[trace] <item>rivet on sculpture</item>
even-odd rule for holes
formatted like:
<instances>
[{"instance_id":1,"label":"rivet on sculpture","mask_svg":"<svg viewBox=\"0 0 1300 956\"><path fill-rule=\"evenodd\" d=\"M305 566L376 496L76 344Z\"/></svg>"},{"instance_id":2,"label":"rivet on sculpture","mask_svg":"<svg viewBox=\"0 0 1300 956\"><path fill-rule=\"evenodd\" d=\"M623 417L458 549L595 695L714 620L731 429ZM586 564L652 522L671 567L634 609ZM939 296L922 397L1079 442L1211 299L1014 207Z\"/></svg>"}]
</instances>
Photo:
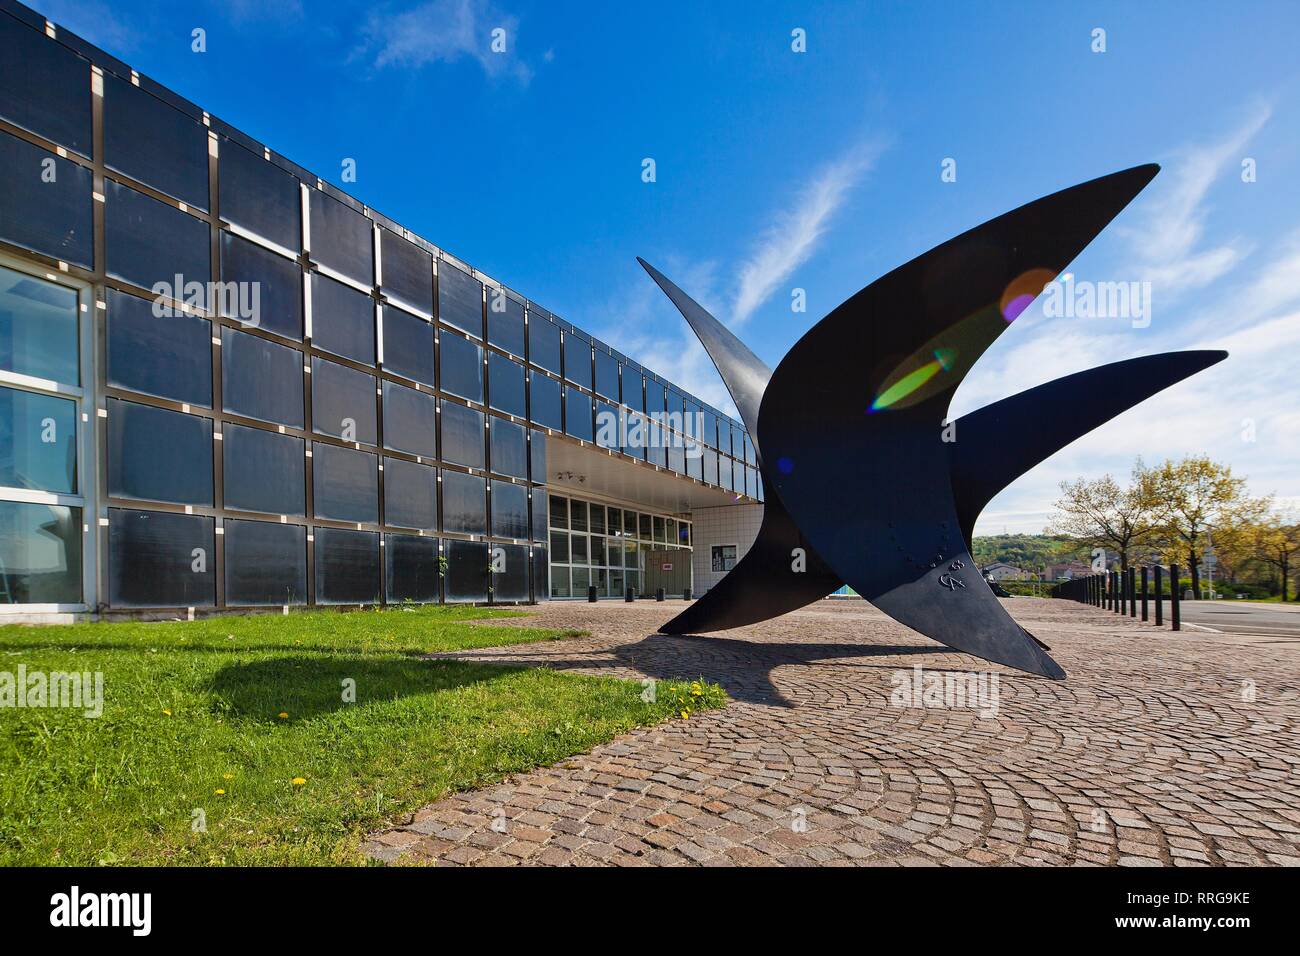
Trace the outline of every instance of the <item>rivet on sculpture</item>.
<instances>
[{"instance_id":1,"label":"rivet on sculpture","mask_svg":"<svg viewBox=\"0 0 1300 956\"><path fill-rule=\"evenodd\" d=\"M953 649L1038 675L1060 680L1066 674L1041 643L1013 620L981 578L970 552L971 532L982 509L1000 490L1058 450L1149 396L1227 357L1224 351L1183 351L1131 359L1077 373L1011 396L958 419L946 440L943 427L954 391L984 351L1153 178L1159 166L1144 165L1077 185L1004 214L938 246L868 285L812 327L772 371L714 317L644 260L638 260L683 314L715 364L755 445L766 496L760 531L748 552L720 582L660 630L671 635L715 631L760 622L814 602L845 585L899 622ZM803 548L806 564L792 559Z\"/></svg>"}]
</instances>

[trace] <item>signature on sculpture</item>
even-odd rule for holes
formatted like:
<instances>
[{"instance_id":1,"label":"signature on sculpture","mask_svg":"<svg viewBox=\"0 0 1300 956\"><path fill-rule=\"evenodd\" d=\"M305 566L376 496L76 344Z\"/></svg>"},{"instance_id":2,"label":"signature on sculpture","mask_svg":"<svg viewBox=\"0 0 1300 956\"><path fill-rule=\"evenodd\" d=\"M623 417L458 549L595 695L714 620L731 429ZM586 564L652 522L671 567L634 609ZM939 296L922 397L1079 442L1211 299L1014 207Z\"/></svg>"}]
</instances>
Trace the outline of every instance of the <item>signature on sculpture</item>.
<instances>
[{"instance_id":1,"label":"signature on sculpture","mask_svg":"<svg viewBox=\"0 0 1300 956\"><path fill-rule=\"evenodd\" d=\"M947 423L951 395L984 351L1152 179L1159 167L1147 164L1087 182L1027 204L950 240L871 283L814 325L772 371L706 310L644 260L638 260L683 314L713 360L755 445L766 496L761 529L749 551L721 581L660 631L677 634L728 629L768 619L811 603L846 585L894 619L955 650L1057 680L1066 675L1043 644L1012 620L989 587L969 589L958 572L972 562L969 544L976 518L995 494L1056 451L1139 402L1227 356L1222 350L1165 353L1105 365L1026 390ZM958 619L939 590L963 595ZM802 548L808 560L792 566L792 550ZM887 550L862 548L863 541L887 543ZM1069 398L1080 393L1097 397L1085 405Z\"/></svg>"}]
</instances>

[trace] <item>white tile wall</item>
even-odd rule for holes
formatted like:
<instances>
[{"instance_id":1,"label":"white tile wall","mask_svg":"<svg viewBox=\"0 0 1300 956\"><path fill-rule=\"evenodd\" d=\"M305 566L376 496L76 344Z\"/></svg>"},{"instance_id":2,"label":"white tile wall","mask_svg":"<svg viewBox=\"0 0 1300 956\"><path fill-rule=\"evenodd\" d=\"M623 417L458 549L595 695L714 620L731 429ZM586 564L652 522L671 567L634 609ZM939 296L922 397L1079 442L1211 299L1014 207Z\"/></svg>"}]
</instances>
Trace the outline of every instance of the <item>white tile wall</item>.
<instances>
[{"instance_id":1,"label":"white tile wall","mask_svg":"<svg viewBox=\"0 0 1300 956\"><path fill-rule=\"evenodd\" d=\"M694 509L692 513L693 585L696 597L704 594L724 576L725 572L712 572L711 545L737 544L737 560L744 556L757 536L763 513L763 505L756 502L718 507Z\"/></svg>"}]
</instances>

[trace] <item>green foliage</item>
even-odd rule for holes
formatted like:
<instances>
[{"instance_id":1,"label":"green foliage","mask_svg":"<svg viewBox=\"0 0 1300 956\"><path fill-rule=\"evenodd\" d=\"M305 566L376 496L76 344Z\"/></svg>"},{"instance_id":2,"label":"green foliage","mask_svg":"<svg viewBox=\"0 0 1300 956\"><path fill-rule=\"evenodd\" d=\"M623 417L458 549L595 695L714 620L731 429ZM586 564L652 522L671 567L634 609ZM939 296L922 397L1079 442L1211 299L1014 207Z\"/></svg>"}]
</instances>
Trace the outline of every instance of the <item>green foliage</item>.
<instances>
[{"instance_id":1,"label":"green foliage","mask_svg":"<svg viewBox=\"0 0 1300 956\"><path fill-rule=\"evenodd\" d=\"M1015 534L977 537L972 541L972 555L981 567L999 561L1032 572L1041 573L1047 564L1086 559L1089 553L1088 548L1063 537L1048 535Z\"/></svg>"}]
</instances>

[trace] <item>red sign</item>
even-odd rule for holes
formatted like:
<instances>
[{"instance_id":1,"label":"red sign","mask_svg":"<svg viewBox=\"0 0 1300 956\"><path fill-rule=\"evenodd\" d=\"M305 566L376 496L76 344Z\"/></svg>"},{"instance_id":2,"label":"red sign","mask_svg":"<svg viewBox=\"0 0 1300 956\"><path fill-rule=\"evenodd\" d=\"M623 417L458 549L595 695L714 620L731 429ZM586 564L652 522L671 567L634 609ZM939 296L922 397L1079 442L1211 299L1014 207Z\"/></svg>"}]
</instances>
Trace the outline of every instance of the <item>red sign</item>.
<instances>
[{"instance_id":1,"label":"red sign","mask_svg":"<svg viewBox=\"0 0 1300 956\"><path fill-rule=\"evenodd\" d=\"M661 569L661 570L665 571L669 571L673 570L673 563L663 563Z\"/></svg>"}]
</instances>

